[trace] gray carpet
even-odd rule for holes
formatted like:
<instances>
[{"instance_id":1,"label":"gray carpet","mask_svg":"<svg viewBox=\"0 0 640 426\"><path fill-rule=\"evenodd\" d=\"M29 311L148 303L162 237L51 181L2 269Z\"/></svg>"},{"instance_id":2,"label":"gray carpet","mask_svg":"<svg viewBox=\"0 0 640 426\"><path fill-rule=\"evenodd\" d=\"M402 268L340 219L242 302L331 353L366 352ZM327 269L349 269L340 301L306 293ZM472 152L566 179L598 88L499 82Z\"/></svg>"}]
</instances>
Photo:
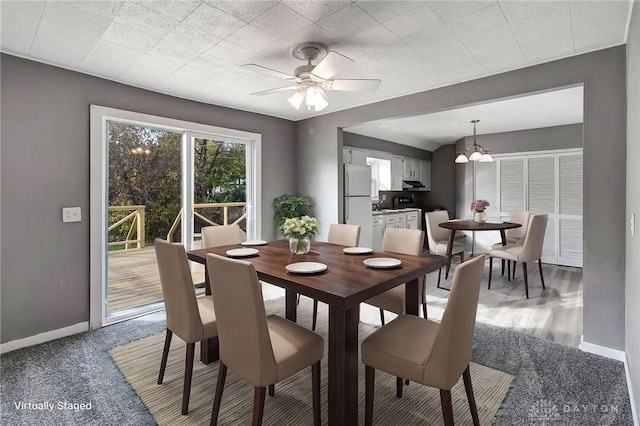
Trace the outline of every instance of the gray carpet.
<instances>
[{"instance_id":1,"label":"gray carpet","mask_svg":"<svg viewBox=\"0 0 640 426\"><path fill-rule=\"evenodd\" d=\"M160 313L121 323L98 330L11 352L1 357L0 398L1 402L0 425L146 425L155 423L148 411L126 381L107 353L111 348L158 333L164 329L164 314ZM495 425L515 425L519 424L540 425L633 425L623 364L530 336L482 324L476 326L473 362L515 375L512 386L494 420ZM55 407L51 411L15 408L18 402L37 404L47 401ZM59 404L71 403L91 403L91 410L59 409Z\"/></svg>"}]
</instances>

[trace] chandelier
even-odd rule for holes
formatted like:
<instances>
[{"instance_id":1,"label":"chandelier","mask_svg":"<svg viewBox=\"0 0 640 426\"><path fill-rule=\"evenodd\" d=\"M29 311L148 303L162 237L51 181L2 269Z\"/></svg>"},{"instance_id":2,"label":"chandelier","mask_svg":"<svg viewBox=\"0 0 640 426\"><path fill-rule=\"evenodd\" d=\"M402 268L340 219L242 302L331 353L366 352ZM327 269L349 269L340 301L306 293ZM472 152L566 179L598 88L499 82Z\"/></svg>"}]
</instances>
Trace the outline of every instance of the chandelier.
<instances>
[{"instance_id":1,"label":"chandelier","mask_svg":"<svg viewBox=\"0 0 640 426\"><path fill-rule=\"evenodd\" d=\"M486 150L476 142L476 124L481 120L475 119L477 120L471 120L471 123L473 123L473 144L464 149L464 151L459 152L455 160L455 163L467 163L470 161L488 162L492 162L494 160L490 155L488 150ZM467 158L467 152L472 151L470 155L469 154Z\"/></svg>"}]
</instances>

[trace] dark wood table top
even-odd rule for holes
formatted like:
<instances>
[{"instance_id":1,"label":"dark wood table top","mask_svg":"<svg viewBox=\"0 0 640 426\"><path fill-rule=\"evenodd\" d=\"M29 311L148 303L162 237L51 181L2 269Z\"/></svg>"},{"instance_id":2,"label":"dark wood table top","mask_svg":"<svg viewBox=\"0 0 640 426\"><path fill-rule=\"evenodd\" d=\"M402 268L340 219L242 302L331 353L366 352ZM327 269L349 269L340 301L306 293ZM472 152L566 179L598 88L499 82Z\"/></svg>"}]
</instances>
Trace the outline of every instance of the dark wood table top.
<instances>
[{"instance_id":1,"label":"dark wood table top","mask_svg":"<svg viewBox=\"0 0 640 426\"><path fill-rule=\"evenodd\" d=\"M522 225L518 223L501 221L489 221L481 223L479 222L473 222L469 220L450 220L452 221L444 222L439 224L440 227L452 230L481 231L490 231L494 230L503 231L507 229L511 229L521 227Z\"/></svg>"},{"instance_id":2,"label":"dark wood table top","mask_svg":"<svg viewBox=\"0 0 640 426\"><path fill-rule=\"evenodd\" d=\"M290 253L287 240L275 240L266 245L254 247L260 251L257 256L241 258L254 264L259 278L265 281L344 309L353 307L375 295L379 294L396 286L436 270L445 265L446 258L439 256L414 256L388 252L375 252L365 255L350 255L343 252L343 246L313 241L308 255L294 255ZM293 274L286 271L285 266L297 262L319 262L327 265L328 269L321 273L311 275ZM224 256L227 250L242 247L239 245L224 246L188 251L187 256L191 260L205 265L207 252ZM392 257L402 261L402 265L394 269L374 269L364 266L363 260L373 257Z\"/></svg>"}]
</instances>

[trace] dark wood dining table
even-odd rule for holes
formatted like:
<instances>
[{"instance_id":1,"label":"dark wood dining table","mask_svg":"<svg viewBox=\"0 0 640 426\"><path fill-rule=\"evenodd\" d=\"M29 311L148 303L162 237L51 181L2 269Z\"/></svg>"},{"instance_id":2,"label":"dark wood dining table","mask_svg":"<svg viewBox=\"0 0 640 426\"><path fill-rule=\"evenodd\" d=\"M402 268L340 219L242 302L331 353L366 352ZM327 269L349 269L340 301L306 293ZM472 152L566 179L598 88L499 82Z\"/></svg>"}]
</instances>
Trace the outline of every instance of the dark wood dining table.
<instances>
[{"instance_id":1,"label":"dark wood dining table","mask_svg":"<svg viewBox=\"0 0 640 426\"><path fill-rule=\"evenodd\" d=\"M360 304L373 296L406 282L406 313L417 315L419 307L419 295L418 278L441 268L445 263L445 258L440 256L416 256L387 252L375 252L364 255L350 255L343 252L344 246L313 241L308 255L294 255L290 253L287 240L277 240L257 248L260 254L242 259L253 263L260 280L285 288L285 315L289 320L297 321L297 293L319 300L329 305L328 339L328 425L358 425L358 365L359 361L358 332ZM288 273L285 266L297 262L319 262L328 265L327 271L310 275ZM206 254L213 253L225 256L228 249L240 248L239 244L190 251L186 254L190 260L206 265ZM362 261L372 257L390 257L401 260L401 266L393 269L373 269L365 266ZM202 345L206 350L204 362L210 362L217 359L217 342L211 345ZM207 270L206 286L209 286Z\"/></svg>"},{"instance_id":2,"label":"dark wood dining table","mask_svg":"<svg viewBox=\"0 0 640 426\"><path fill-rule=\"evenodd\" d=\"M452 220L438 224L440 227L451 230L448 243L446 256L447 260L445 278L448 279L448 275L450 270L452 251L456 231L500 231L502 246L506 245L506 239L505 230L521 227L522 225L514 222L496 221L477 222L469 220Z\"/></svg>"}]
</instances>

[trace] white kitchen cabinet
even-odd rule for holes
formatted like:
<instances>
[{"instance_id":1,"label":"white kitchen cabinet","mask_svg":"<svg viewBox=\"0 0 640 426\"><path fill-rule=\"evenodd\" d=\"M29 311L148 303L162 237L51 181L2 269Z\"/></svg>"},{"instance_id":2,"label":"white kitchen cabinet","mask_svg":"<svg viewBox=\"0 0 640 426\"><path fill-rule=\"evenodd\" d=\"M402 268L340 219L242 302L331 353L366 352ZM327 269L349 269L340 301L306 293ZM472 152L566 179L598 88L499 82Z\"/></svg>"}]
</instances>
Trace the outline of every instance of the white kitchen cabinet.
<instances>
[{"instance_id":1,"label":"white kitchen cabinet","mask_svg":"<svg viewBox=\"0 0 640 426\"><path fill-rule=\"evenodd\" d=\"M394 214L395 218L395 227L398 228L406 228L406 214L402 213L398 213L400 214Z\"/></svg>"},{"instance_id":2,"label":"white kitchen cabinet","mask_svg":"<svg viewBox=\"0 0 640 426\"><path fill-rule=\"evenodd\" d=\"M403 179L407 180L420 181L420 160L406 157L403 157Z\"/></svg>"},{"instance_id":3,"label":"white kitchen cabinet","mask_svg":"<svg viewBox=\"0 0 640 426\"><path fill-rule=\"evenodd\" d=\"M406 228L409 229L419 229L418 224L418 219L419 213L420 212L416 211L414 212L410 212L406 214Z\"/></svg>"},{"instance_id":4,"label":"white kitchen cabinet","mask_svg":"<svg viewBox=\"0 0 640 426\"><path fill-rule=\"evenodd\" d=\"M391 156L391 191L402 191L403 171L403 157L399 156Z\"/></svg>"},{"instance_id":5,"label":"white kitchen cabinet","mask_svg":"<svg viewBox=\"0 0 640 426\"><path fill-rule=\"evenodd\" d=\"M385 228L395 228L396 226L396 220L395 215L386 215L384 216L385 222Z\"/></svg>"},{"instance_id":6,"label":"white kitchen cabinet","mask_svg":"<svg viewBox=\"0 0 640 426\"><path fill-rule=\"evenodd\" d=\"M420 160L419 163L420 174L419 175L420 180L425 186L422 190L431 190L431 162L426 160Z\"/></svg>"},{"instance_id":7,"label":"white kitchen cabinet","mask_svg":"<svg viewBox=\"0 0 640 426\"><path fill-rule=\"evenodd\" d=\"M354 148L348 147L343 147L343 163L355 165L360 166L366 166L366 159L368 155L368 151L363 149Z\"/></svg>"},{"instance_id":8,"label":"white kitchen cabinet","mask_svg":"<svg viewBox=\"0 0 640 426\"><path fill-rule=\"evenodd\" d=\"M373 241L372 248L376 251L380 251L382 248L382 243L384 235L385 229L385 218L382 216L374 216L372 222L373 237Z\"/></svg>"}]
</instances>

